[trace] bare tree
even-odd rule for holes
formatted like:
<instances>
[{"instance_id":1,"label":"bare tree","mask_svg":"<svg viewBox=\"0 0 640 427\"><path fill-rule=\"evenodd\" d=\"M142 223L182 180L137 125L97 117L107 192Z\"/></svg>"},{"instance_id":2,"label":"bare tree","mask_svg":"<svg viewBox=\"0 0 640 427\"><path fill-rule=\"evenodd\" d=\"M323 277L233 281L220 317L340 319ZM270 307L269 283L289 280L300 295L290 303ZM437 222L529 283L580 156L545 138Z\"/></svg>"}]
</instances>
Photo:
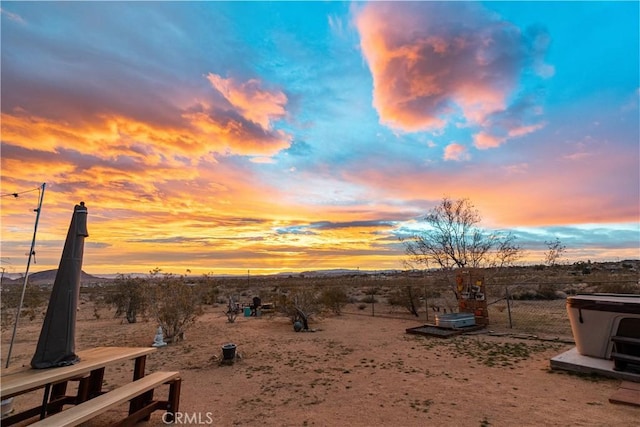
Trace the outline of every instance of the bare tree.
<instances>
[{"instance_id":1,"label":"bare tree","mask_svg":"<svg viewBox=\"0 0 640 427\"><path fill-rule=\"evenodd\" d=\"M496 241L497 243L496 247L495 262L494 266L501 268L506 267L510 265L514 265L519 259L523 257L523 252L521 247L517 244L516 240L517 238L510 232L505 235L498 237Z\"/></svg>"},{"instance_id":2,"label":"bare tree","mask_svg":"<svg viewBox=\"0 0 640 427\"><path fill-rule=\"evenodd\" d=\"M319 295L316 289L312 288L300 288L292 291L287 295L281 295L278 306L280 311L291 319L292 323L301 322L303 326L303 330L309 330L309 320L314 314L320 311L321 305L319 299Z\"/></svg>"},{"instance_id":3,"label":"bare tree","mask_svg":"<svg viewBox=\"0 0 640 427\"><path fill-rule=\"evenodd\" d=\"M521 255L521 248L515 243L516 237L511 233L504 234L487 232L479 227L481 216L468 198L453 200L445 196L437 207L432 209L423 220L427 226L425 231L403 240L406 252L410 259L410 264L421 264L427 267L434 265L443 269L490 266L504 266L514 263Z\"/></svg>"},{"instance_id":4,"label":"bare tree","mask_svg":"<svg viewBox=\"0 0 640 427\"><path fill-rule=\"evenodd\" d=\"M560 239L556 237L555 241L545 241L545 245L549 248L545 254L545 263L550 266L556 265L566 250L566 246L560 241Z\"/></svg>"}]
</instances>

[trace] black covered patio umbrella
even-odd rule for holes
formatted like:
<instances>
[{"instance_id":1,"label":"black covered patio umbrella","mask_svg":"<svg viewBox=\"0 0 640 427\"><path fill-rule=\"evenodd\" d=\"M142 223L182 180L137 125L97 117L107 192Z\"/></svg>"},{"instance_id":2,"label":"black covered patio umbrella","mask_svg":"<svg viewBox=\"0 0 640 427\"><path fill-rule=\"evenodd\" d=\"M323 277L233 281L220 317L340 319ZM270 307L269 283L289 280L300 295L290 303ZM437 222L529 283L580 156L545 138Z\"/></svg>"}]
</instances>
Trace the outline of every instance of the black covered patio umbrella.
<instances>
[{"instance_id":1,"label":"black covered patio umbrella","mask_svg":"<svg viewBox=\"0 0 640 427\"><path fill-rule=\"evenodd\" d=\"M59 266L56 276L36 350L31 362L33 368L39 369L71 365L78 362L79 358L75 353L75 328L83 257L84 239L88 236L87 227L87 209L82 202L75 206Z\"/></svg>"}]
</instances>

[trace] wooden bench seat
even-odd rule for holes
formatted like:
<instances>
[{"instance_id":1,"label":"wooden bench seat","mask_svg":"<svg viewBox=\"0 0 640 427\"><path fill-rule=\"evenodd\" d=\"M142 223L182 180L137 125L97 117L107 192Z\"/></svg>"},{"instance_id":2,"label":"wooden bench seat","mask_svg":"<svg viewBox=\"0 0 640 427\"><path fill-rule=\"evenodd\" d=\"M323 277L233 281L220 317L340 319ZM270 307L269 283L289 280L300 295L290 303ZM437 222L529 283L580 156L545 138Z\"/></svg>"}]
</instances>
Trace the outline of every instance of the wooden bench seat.
<instances>
[{"instance_id":1,"label":"wooden bench seat","mask_svg":"<svg viewBox=\"0 0 640 427\"><path fill-rule=\"evenodd\" d=\"M142 399L136 407L132 407L128 417L122 421L121 425L130 425L149 416L153 411L161 409L174 413L178 410L180 389L180 381L179 372L154 372L101 395L38 421L31 425L56 427L69 426L76 426L93 418L120 404L137 398ZM168 401L153 400L153 390L166 382L170 384Z\"/></svg>"}]
</instances>

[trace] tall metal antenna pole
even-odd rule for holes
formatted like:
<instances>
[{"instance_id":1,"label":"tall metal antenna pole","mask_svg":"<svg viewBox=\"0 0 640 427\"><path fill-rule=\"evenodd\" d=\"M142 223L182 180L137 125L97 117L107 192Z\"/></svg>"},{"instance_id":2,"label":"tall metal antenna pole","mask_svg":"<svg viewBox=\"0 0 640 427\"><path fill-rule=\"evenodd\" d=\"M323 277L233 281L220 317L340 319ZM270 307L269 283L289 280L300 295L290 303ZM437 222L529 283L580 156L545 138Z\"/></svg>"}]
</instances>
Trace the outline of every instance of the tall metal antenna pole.
<instances>
[{"instance_id":1,"label":"tall metal antenna pole","mask_svg":"<svg viewBox=\"0 0 640 427\"><path fill-rule=\"evenodd\" d=\"M31 260L34 254L34 250L37 230L40 215L45 191L46 183L42 183L39 198L38 208L35 209L36 215L33 236L29 253L21 296L18 308L17 309L12 336L7 356L5 368L9 367L10 360L17 329L19 318L24 300L27 283L28 283L29 271Z\"/></svg>"}]
</instances>

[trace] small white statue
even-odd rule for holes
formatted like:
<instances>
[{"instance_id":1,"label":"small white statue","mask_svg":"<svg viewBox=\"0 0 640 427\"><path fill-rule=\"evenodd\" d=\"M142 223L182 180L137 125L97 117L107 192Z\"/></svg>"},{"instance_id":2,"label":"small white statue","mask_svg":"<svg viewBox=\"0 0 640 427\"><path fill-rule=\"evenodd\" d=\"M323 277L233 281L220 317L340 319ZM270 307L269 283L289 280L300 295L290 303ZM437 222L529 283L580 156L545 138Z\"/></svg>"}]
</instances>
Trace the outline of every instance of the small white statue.
<instances>
[{"instance_id":1,"label":"small white statue","mask_svg":"<svg viewBox=\"0 0 640 427\"><path fill-rule=\"evenodd\" d=\"M153 344L151 345L154 347L162 347L168 345L166 344L168 343L164 342L163 335L162 327L158 327L157 333L156 333Z\"/></svg>"}]
</instances>

